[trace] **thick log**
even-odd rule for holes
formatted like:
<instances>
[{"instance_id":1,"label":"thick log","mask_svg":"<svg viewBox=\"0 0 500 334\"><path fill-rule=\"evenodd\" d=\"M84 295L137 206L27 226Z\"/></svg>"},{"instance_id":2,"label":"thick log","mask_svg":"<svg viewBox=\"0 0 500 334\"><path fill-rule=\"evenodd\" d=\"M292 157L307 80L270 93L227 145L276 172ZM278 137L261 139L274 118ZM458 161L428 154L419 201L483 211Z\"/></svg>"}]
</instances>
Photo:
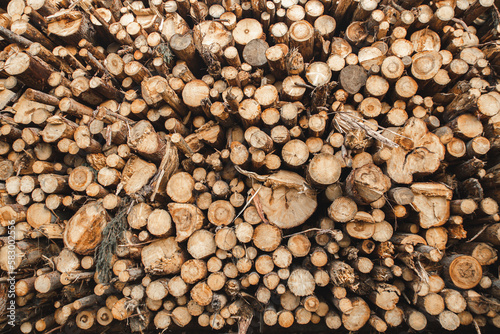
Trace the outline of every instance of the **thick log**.
<instances>
[{"instance_id":1,"label":"thick log","mask_svg":"<svg viewBox=\"0 0 500 334\"><path fill-rule=\"evenodd\" d=\"M43 249L32 243L25 241L20 241L15 244L14 251L11 246L9 249L9 245L2 242L2 246L0 249L0 268L6 272L17 269L32 266L39 262L43 254ZM12 260L12 254L15 257Z\"/></svg>"},{"instance_id":2,"label":"thick log","mask_svg":"<svg viewBox=\"0 0 500 334\"><path fill-rule=\"evenodd\" d=\"M53 15L48 22L47 30L51 33L56 35L63 39L67 44L77 46L81 39L85 39L91 43L95 43L95 31L94 27L87 16L78 11L70 11L66 12L59 12Z\"/></svg>"},{"instance_id":3,"label":"thick log","mask_svg":"<svg viewBox=\"0 0 500 334\"><path fill-rule=\"evenodd\" d=\"M176 242L173 237L168 237L170 238L156 241L144 247L141 254L142 262L146 271L147 272L153 274L171 274L180 273L181 267L185 260L185 255Z\"/></svg>"},{"instance_id":4,"label":"thick log","mask_svg":"<svg viewBox=\"0 0 500 334\"><path fill-rule=\"evenodd\" d=\"M477 285L481 279L482 275L482 268L478 261L472 257L464 255L453 255L443 258L442 262L444 266L443 270L444 276L450 284L462 289L471 289Z\"/></svg>"},{"instance_id":5,"label":"thick log","mask_svg":"<svg viewBox=\"0 0 500 334\"><path fill-rule=\"evenodd\" d=\"M77 213L69 220L64 233L64 243L67 248L81 255L91 254L101 241L102 239L102 231L110 218L100 202L90 202L77 211Z\"/></svg>"},{"instance_id":6,"label":"thick log","mask_svg":"<svg viewBox=\"0 0 500 334\"><path fill-rule=\"evenodd\" d=\"M21 81L29 87L42 91L48 88L48 84L47 80L52 73L51 69L44 65L38 60L26 53L20 52L9 57L5 63L5 72L10 75L15 76Z\"/></svg>"}]
</instances>

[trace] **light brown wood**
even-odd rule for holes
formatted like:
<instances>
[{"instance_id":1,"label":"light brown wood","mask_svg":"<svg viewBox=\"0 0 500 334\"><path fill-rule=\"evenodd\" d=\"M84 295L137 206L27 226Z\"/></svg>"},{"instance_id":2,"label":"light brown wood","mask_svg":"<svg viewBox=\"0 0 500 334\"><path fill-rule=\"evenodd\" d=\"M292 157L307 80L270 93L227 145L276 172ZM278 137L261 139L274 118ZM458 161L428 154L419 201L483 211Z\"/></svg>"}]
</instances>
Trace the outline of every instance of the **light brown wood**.
<instances>
[{"instance_id":1,"label":"light brown wood","mask_svg":"<svg viewBox=\"0 0 500 334\"><path fill-rule=\"evenodd\" d=\"M235 42L239 45L243 46L247 45L250 41L254 39L261 38L263 32L261 24L257 20L248 18L249 19L244 19L239 21L233 31L233 37Z\"/></svg>"},{"instance_id":2,"label":"light brown wood","mask_svg":"<svg viewBox=\"0 0 500 334\"><path fill-rule=\"evenodd\" d=\"M345 328L349 330L357 330L364 326L364 325L369 319L370 315L369 308L365 301L358 297L356 297L351 300L353 307L352 311L348 314L342 314L342 322Z\"/></svg>"},{"instance_id":3,"label":"light brown wood","mask_svg":"<svg viewBox=\"0 0 500 334\"><path fill-rule=\"evenodd\" d=\"M184 262L185 256L172 236L169 238L157 241L145 246L142 250L141 256L146 272L157 273L170 273L174 274L180 271L182 263ZM158 250L169 251L166 253L158 253ZM162 263L162 261L168 260Z\"/></svg>"},{"instance_id":4,"label":"light brown wood","mask_svg":"<svg viewBox=\"0 0 500 334\"><path fill-rule=\"evenodd\" d=\"M347 197L339 197L333 201L328 210L329 217L335 221L344 223L349 221L353 219L358 210L355 202L351 199Z\"/></svg>"},{"instance_id":5,"label":"light brown wood","mask_svg":"<svg viewBox=\"0 0 500 334\"><path fill-rule=\"evenodd\" d=\"M500 95L494 72L500 60L493 1L379 2L371 0L311 1L160 1L123 3L119 0L72 4L65 0L6 0L0 18L0 35L4 41L0 59L0 229L0 268L8 271L12 230L15 234L16 300L20 332L53 331L59 326L94 331L100 326L135 332L162 329L209 327L215 331L237 326L243 334L254 321L249 316L260 312L265 325L291 329L324 323L329 329L398 331L405 326L415 331L442 328L452 332L472 324L481 329L500 325L495 299L500 298L496 269L500 239L500 216L498 212Z\"/></svg>"},{"instance_id":6,"label":"light brown wood","mask_svg":"<svg viewBox=\"0 0 500 334\"><path fill-rule=\"evenodd\" d=\"M64 233L64 238L65 246L71 250L79 254L86 255L93 251L98 244L102 239L101 232L109 218L101 203L97 202L90 202L78 210L78 212L69 221ZM86 229L82 230L78 227L83 224L92 232L88 234Z\"/></svg>"},{"instance_id":7,"label":"light brown wood","mask_svg":"<svg viewBox=\"0 0 500 334\"><path fill-rule=\"evenodd\" d=\"M472 288L478 284L481 279L482 273L482 269L478 261L472 257L463 255L454 255L443 258L443 263L445 267L444 275L447 280L452 284L457 287L462 288ZM466 270L460 270L461 267L466 267Z\"/></svg>"},{"instance_id":8,"label":"light brown wood","mask_svg":"<svg viewBox=\"0 0 500 334\"><path fill-rule=\"evenodd\" d=\"M15 76L29 87L39 90L43 90L48 87L47 80L52 71L38 60L26 53L20 52L9 57L5 64L5 72L9 75Z\"/></svg>"}]
</instances>

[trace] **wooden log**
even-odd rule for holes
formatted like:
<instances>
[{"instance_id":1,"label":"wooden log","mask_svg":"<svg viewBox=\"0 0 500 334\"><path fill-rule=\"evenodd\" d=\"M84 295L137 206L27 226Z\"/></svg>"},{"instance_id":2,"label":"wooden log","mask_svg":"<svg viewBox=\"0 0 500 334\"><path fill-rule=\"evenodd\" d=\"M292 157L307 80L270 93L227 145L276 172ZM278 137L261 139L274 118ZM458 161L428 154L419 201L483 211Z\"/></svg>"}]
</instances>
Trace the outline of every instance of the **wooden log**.
<instances>
[{"instance_id":1,"label":"wooden log","mask_svg":"<svg viewBox=\"0 0 500 334\"><path fill-rule=\"evenodd\" d=\"M38 91L31 89L27 89L25 93L25 97L33 101L46 104L49 105L58 106L59 104L59 99L56 98L48 94Z\"/></svg>"},{"instance_id":2,"label":"wooden log","mask_svg":"<svg viewBox=\"0 0 500 334\"><path fill-rule=\"evenodd\" d=\"M7 244L2 243L3 245L0 249L0 268L5 271L11 270L12 268L15 270L19 268L24 268L37 263L40 259L42 255L43 250L35 245L29 242L25 241L16 242L14 250ZM12 262L12 255L14 255L14 259ZM9 260L9 255L11 257Z\"/></svg>"},{"instance_id":3,"label":"wooden log","mask_svg":"<svg viewBox=\"0 0 500 334\"><path fill-rule=\"evenodd\" d=\"M10 56L5 63L5 72L10 75L15 76L21 81L29 87L42 91L48 88L47 80L52 72L50 68L49 68L33 57L26 53L20 52Z\"/></svg>"},{"instance_id":4,"label":"wooden log","mask_svg":"<svg viewBox=\"0 0 500 334\"><path fill-rule=\"evenodd\" d=\"M53 291L63 286L61 285L60 278L61 274L57 271L54 271L47 274L42 275L38 277L37 278L34 283L34 286L37 291L41 293L46 293L50 291Z\"/></svg>"},{"instance_id":5,"label":"wooden log","mask_svg":"<svg viewBox=\"0 0 500 334\"><path fill-rule=\"evenodd\" d=\"M34 43L32 41L26 38L14 33L10 30L3 26L0 26L0 35L4 38L13 43L17 43L22 46L27 47L32 43Z\"/></svg>"},{"instance_id":6,"label":"wooden log","mask_svg":"<svg viewBox=\"0 0 500 334\"><path fill-rule=\"evenodd\" d=\"M367 78L366 72L361 66L355 65L350 65L345 67L341 70L339 78L341 86L345 90L350 94L355 94L365 85Z\"/></svg>"},{"instance_id":7,"label":"wooden log","mask_svg":"<svg viewBox=\"0 0 500 334\"><path fill-rule=\"evenodd\" d=\"M200 209L195 206L191 204L171 203L168 205L168 209L173 221L176 225L176 241L182 241L190 237L196 230L200 229L203 223L204 216Z\"/></svg>"},{"instance_id":8,"label":"wooden log","mask_svg":"<svg viewBox=\"0 0 500 334\"><path fill-rule=\"evenodd\" d=\"M90 202L82 207L69 221L64 233L64 243L67 248L79 254L85 255L94 251L95 247L99 244L102 239L102 230L105 226L109 218L101 203L97 202ZM85 226L93 233L86 233L87 229L82 230L78 227Z\"/></svg>"},{"instance_id":9,"label":"wooden log","mask_svg":"<svg viewBox=\"0 0 500 334\"><path fill-rule=\"evenodd\" d=\"M287 282L288 287L292 293L296 296L304 296L312 294L314 292L315 286L314 278L310 272L304 269L296 269L291 272Z\"/></svg>"},{"instance_id":10,"label":"wooden log","mask_svg":"<svg viewBox=\"0 0 500 334\"><path fill-rule=\"evenodd\" d=\"M472 257L464 255L454 255L443 258L444 270L444 276L450 283L459 288L463 288L468 289L472 288L478 284L481 279L482 275L482 270L480 265L478 261ZM458 269L464 266L468 269L465 270Z\"/></svg>"},{"instance_id":11,"label":"wooden log","mask_svg":"<svg viewBox=\"0 0 500 334\"><path fill-rule=\"evenodd\" d=\"M328 211L329 217L335 221L342 222L347 222L353 219L358 210L355 202L351 199L347 197L339 197L333 201L333 202L330 206Z\"/></svg>"},{"instance_id":12,"label":"wooden log","mask_svg":"<svg viewBox=\"0 0 500 334\"><path fill-rule=\"evenodd\" d=\"M48 38L37 29L27 22L23 20L18 20L13 22L10 28L11 31L16 34L24 37L28 39L33 42L39 43L49 50L53 49L56 45Z\"/></svg>"},{"instance_id":13,"label":"wooden log","mask_svg":"<svg viewBox=\"0 0 500 334\"><path fill-rule=\"evenodd\" d=\"M360 168L354 169L348 177L346 181L347 183L346 189L348 194L360 204L370 203L379 199L390 187L390 182L388 178L382 174L381 170L376 166L371 163ZM364 180L371 180L367 182Z\"/></svg>"},{"instance_id":14,"label":"wooden log","mask_svg":"<svg viewBox=\"0 0 500 334\"><path fill-rule=\"evenodd\" d=\"M200 80L193 80L188 82L184 88L182 92L182 96L184 104L189 108L194 111L200 112L202 109L202 101L209 97L209 92L210 90L208 86L204 81Z\"/></svg>"},{"instance_id":15,"label":"wooden log","mask_svg":"<svg viewBox=\"0 0 500 334\"><path fill-rule=\"evenodd\" d=\"M247 45L250 41L254 39L261 38L263 34L262 26L257 20L248 18L249 19L243 19L239 21L233 31L233 36L234 40L238 45L243 46Z\"/></svg>"},{"instance_id":16,"label":"wooden log","mask_svg":"<svg viewBox=\"0 0 500 334\"><path fill-rule=\"evenodd\" d=\"M364 300L359 297L355 297L351 299L353 308L349 314L342 314L342 322L345 328L349 330L357 330L364 326L365 323L369 320L370 316L370 311L368 306Z\"/></svg>"},{"instance_id":17,"label":"wooden log","mask_svg":"<svg viewBox=\"0 0 500 334\"><path fill-rule=\"evenodd\" d=\"M131 331L145 331L152 318L157 328L186 327L195 316L199 325L219 330L228 325L248 326L249 292L261 303L264 323L271 326L317 325L324 316L327 328L355 331L367 324L378 331L403 325L421 332L428 322L455 331L459 325L497 323L497 282L482 269L492 269L497 260L499 214L495 189L500 183L497 170L499 96L491 72L498 62L494 23L484 19L491 2L439 2L429 5L406 1L394 4L371 1L288 1L212 2L180 1L123 4L119 1L102 0L96 8L83 4L84 14L62 1L12 0L0 20L0 34L7 42L0 57L4 69L0 84L4 114L1 119L0 236L2 270L7 267L10 220L16 235L16 264L20 273L35 271L36 277L19 276L17 306L45 303L59 294L66 297L55 302L56 312L31 319L21 314L20 331L49 330L58 325L95 330L95 326L128 319ZM98 282L89 298L72 291L87 285L101 266L91 260L107 226L125 211L128 225L111 261L115 283ZM43 266L43 254L52 255L53 249L28 238L63 239L65 247L55 253L52 267ZM120 43L119 48L93 36L109 33ZM337 25L345 32L344 38L334 36ZM420 264L431 274L421 278ZM314 289L330 285L321 296ZM31 65L13 74L10 68ZM95 298L107 295L106 306ZM334 112L332 130L328 121L330 112ZM371 311L362 296L374 307Z\"/></svg>"},{"instance_id":18,"label":"wooden log","mask_svg":"<svg viewBox=\"0 0 500 334\"><path fill-rule=\"evenodd\" d=\"M95 43L95 30L89 19L84 15L77 11L69 11L64 13L60 12L53 15L48 22L47 30L51 33L56 35L63 39L67 44L77 46L80 40L85 39L91 43Z\"/></svg>"},{"instance_id":19,"label":"wooden log","mask_svg":"<svg viewBox=\"0 0 500 334\"><path fill-rule=\"evenodd\" d=\"M457 290L449 289L443 289L440 294L443 298L447 308L451 311L457 313L457 314L462 312L466 310L467 304L465 299Z\"/></svg>"},{"instance_id":20,"label":"wooden log","mask_svg":"<svg viewBox=\"0 0 500 334\"><path fill-rule=\"evenodd\" d=\"M148 245L143 248L141 256L146 272L155 273L172 273L172 274L180 272L181 267L184 262L185 256L175 241L173 237L166 238L168 239L159 240ZM168 253L157 253L157 250L168 250Z\"/></svg>"}]
</instances>

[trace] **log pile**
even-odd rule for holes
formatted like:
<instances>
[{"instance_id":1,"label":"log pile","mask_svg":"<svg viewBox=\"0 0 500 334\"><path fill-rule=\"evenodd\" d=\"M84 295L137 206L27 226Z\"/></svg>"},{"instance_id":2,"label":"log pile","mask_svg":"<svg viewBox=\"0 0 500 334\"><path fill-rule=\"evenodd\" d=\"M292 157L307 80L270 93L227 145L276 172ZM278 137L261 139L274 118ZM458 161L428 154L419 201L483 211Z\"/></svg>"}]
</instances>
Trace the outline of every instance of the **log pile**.
<instances>
[{"instance_id":1,"label":"log pile","mask_svg":"<svg viewBox=\"0 0 500 334\"><path fill-rule=\"evenodd\" d=\"M494 0L409 1L405 0L304 0L242 1L2 0L0 4L0 325L3 331L11 326L6 306L15 301L17 330L23 333L86 330L93 333L110 330L141 332L197 328L239 330L315 325L330 329L386 331L391 328L410 329L500 328L500 287L498 253L500 245L500 79L495 73L500 65L500 15ZM15 278L15 296L11 292L10 277Z\"/></svg>"}]
</instances>

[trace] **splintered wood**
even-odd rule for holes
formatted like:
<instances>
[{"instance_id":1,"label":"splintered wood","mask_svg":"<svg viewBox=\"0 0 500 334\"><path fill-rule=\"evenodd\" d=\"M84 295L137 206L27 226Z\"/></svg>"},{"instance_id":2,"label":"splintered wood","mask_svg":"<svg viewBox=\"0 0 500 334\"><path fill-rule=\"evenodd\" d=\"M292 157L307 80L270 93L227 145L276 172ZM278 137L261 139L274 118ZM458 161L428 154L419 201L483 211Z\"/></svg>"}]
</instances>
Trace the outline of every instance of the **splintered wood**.
<instances>
[{"instance_id":1,"label":"splintered wood","mask_svg":"<svg viewBox=\"0 0 500 334\"><path fill-rule=\"evenodd\" d=\"M500 245L500 78L495 75L500 65L500 2L491 0L249 0L149 0L0 0L0 333L11 329L7 306L16 303L15 324L17 332L154 333L172 331L270 332L277 326L296 332L336 330L373 332L457 329L487 333L500 329L500 287L498 253Z\"/></svg>"}]
</instances>

